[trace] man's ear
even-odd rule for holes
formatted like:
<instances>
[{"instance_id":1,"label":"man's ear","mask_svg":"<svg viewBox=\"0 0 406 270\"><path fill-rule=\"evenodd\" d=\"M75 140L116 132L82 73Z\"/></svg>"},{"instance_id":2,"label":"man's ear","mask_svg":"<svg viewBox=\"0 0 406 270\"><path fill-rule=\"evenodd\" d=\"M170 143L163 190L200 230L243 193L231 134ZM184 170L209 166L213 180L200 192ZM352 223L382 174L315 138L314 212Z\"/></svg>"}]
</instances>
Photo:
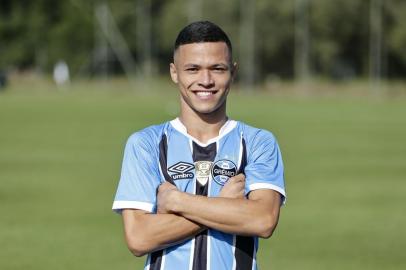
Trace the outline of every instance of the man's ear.
<instances>
[{"instance_id":1,"label":"man's ear","mask_svg":"<svg viewBox=\"0 0 406 270\"><path fill-rule=\"evenodd\" d=\"M237 62L234 62L231 66L231 74L233 82L234 80L235 79L238 68L238 66Z\"/></svg>"},{"instance_id":2,"label":"man's ear","mask_svg":"<svg viewBox=\"0 0 406 270\"><path fill-rule=\"evenodd\" d=\"M175 64L174 63L170 63L170 73L172 81L177 84L178 82L178 75Z\"/></svg>"}]
</instances>

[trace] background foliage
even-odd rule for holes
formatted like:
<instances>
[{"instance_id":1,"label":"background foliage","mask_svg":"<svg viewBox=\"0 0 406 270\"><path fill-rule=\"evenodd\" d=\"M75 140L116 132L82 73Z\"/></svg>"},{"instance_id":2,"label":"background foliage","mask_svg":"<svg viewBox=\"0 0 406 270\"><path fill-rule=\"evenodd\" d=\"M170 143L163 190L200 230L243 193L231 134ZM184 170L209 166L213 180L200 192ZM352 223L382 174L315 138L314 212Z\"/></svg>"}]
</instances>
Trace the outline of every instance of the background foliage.
<instances>
[{"instance_id":1,"label":"background foliage","mask_svg":"<svg viewBox=\"0 0 406 270\"><path fill-rule=\"evenodd\" d=\"M0 69L22 69L33 68L48 72L59 59L67 61L74 74L92 73L96 69L92 65L97 39L98 26L95 19L95 7L103 1L90 0L86 1L72 0L68 1L36 0L32 1L20 0L1 0L0 5ZM335 1L309 0L310 67L312 74L336 78L347 77L364 77L368 75L370 23L370 0L345 0ZM190 1L184 0L165 1L159 0L147 1L122 0L118 1L106 0L121 33L124 37L136 62L141 60L137 50L145 37L135 33L139 22L136 15L142 1L149 4L151 12L151 48L155 69L158 73L167 72L167 64L171 57L173 42L179 29L192 19L209 19L221 25L229 34L235 46L235 54L238 61L241 44L244 37L240 38L242 15L241 11L249 2L214 0L200 1L200 9L195 18L191 16ZM291 78L294 73L294 38L295 0L281 1L255 0L254 42L255 64L258 79L263 79L275 75L285 78ZM390 78L402 78L406 73L406 23L405 17L406 3L401 0L383 0L383 74ZM122 73L120 65L113 65L113 73ZM113 54L113 62L117 60Z\"/></svg>"}]
</instances>

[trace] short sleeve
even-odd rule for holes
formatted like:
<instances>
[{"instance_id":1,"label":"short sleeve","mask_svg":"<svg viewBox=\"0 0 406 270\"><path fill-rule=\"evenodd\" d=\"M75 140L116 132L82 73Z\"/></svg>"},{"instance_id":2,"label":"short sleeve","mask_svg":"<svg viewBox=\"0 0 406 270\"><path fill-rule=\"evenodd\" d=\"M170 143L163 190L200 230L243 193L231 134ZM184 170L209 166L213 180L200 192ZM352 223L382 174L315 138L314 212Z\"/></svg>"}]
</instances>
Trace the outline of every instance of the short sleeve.
<instances>
[{"instance_id":1,"label":"short sleeve","mask_svg":"<svg viewBox=\"0 0 406 270\"><path fill-rule=\"evenodd\" d=\"M122 209L138 209L150 212L154 212L156 207L156 190L160 183L161 178L159 169L157 153L157 148L151 143L151 139L139 133L134 133L128 140L125 147L120 180L118 186L112 208L116 212L120 213Z\"/></svg>"},{"instance_id":2,"label":"short sleeve","mask_svg":"<svg viewBox=\"0 0 406 270\"><path fill-rule=\"evenodd\" d=\"M268 131L260 130L249 145L247 160L247 164L244 170L246 177L246 195L251 191L259 189L271 189L276 191L282 195L283 203L285 203L286 197L284 178L284 168L280 149L274 136Z\"/></svg>"}]
</instances>

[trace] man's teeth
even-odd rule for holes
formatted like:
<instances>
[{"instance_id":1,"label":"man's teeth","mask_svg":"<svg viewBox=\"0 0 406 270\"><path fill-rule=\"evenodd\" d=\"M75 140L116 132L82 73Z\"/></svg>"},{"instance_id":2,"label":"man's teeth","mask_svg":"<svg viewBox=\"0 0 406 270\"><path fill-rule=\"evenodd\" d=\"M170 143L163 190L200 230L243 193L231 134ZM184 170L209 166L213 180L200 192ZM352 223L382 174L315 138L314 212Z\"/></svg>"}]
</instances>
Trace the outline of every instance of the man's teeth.
<instances>
[{"instance_id":1,"label":"man's teeth","mask_svg":"<svg viewBox=\"0 0 406 270\"><path fill-rule=\"evenodd\" d=\"M198 94L196 95L201 96L208 96L214 93L210 92L206 92L200 91L196 93Z\"/></svg>"}]
</instances>

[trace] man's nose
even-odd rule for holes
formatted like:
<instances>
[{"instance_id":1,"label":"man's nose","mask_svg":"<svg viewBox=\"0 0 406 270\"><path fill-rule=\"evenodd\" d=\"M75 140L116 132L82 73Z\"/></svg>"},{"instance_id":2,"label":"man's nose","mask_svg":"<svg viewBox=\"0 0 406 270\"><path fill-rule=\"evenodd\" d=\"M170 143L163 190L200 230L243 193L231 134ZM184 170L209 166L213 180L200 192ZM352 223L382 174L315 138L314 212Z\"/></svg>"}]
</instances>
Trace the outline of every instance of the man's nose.
<instances>
[{"instance_id":1,"label":"man's nose","mask_svg":"<svg viewBox=\"0 0 406 270\"><path fill-rule=\"evenodd\" d=\"M206 88L212 87L214 85L214 81L212 76L210 70L202 70L199 82L200 85Z\"/></svg>"}]
</instances>

